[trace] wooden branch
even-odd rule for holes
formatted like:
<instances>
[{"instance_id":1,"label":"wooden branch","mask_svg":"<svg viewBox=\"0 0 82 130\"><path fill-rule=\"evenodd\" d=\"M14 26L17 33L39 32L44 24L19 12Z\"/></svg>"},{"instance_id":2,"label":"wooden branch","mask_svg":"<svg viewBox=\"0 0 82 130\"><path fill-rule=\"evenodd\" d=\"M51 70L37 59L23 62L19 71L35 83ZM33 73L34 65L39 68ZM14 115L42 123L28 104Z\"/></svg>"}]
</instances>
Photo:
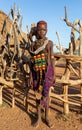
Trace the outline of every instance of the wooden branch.
<instances>
[{"instance_id":1,"label":"wooden branch","mask_svg":"<svg viewBox=\"0 0 82 130\"><path fill-rule=\"evenodd\" d=\"M81 79L75 80L70 80L58 79L56 77L56 83L58 83L70 85L78 85L82 84L82 80Z\"/></svg>"},{"instance_id":2,"label":"wooden branch","mask_svg":"<svg viewBox=\"0 0 82 130\"><path fill-rule=\"evenodd\" d=\"M60 43L60 39L57 31L56 34L58 39L59 47L61 44Z\"/></svg>"},{"instance_id":3,"label":"wooden branch","mask_svg":"<svg viewBox=\"0 0 82 130\"><path fill-rule=\"evenodd\" d=\"M82 61L82 56L70 55L69 55L61 54L63 55L54 53L54 58L62 58L68 60L70 60L74 62L78 62Z\"/></svg>"},{"instance_id":4,"label":"wooden branch","mask_svg":"<svg viewBox=\"0 0 82 130\"><path fill-rule=\"evenodd\" d=\"M2 90L3 86L0 86L0 107L2 104Z\"/></svg>"},{"instance_id":5,"label":"wooden branch","mask_svg":"<svg viewBox=\"0 0 82 130\"><path fill-rule=\"evenodd\" d=\"M70 83L68 81L61 79L56 78L55 82L58 83L70 85Z\"/></svg>"},{"instance_id":6,"label":"wooden branch","mask_svg":"<svg viewBox=\"0 0 82 130\"><path fill-rule=\"evenodd\" d=\"M76 72L76 70L72 67L71 63L69 66L72 71L80 78L80 74L79 76L78 72Z\"/></svg>"},{"instance_id":7,"label":"wooden branch","mask_svg":"<svg viewBox=\"0 0 82 130\"><path fill-rule=\"evenodd\" d=\"M14 88L14 83L9 81L6 81L4 78L0 77L0 84L5 85L11 88Z\"/></svg>"},{"instance_id":8,"label":"wooden branch","mask_svg":"<svg viewBox=\"0 0 82 130\"><path fill-rule=\"evenodd\" d=\"M82 97L82 95L80 94L70 94L66 95L66 96L71 97ZM64 97L65 95L66 94L59 94L60 97Z\"/></svg>"},{"instance_id":9,"label":"wooden branch","mask_svg":"<svg viewBox=\"0 0 82 130\"><path fill-rule=\"evenodd\" d=\"M50 96L58 99L66 103L74 105L81 106L81 104L72 102L70 101L64 100L64 99L60 97L60 95L52 93L51 92Z\"/></svg>"},{"instance_id":10,"label":"wooden branch","mask_svg":"<svg viewBox=\"0 0 82 130\"><path fill-rule=\"evenodd\" d=\"M67 8L65 6L65 19L61 19L66 22L67 25L73 28L75 28L73 29L79 33L81 32L73 25L75 24L72 24L72 23L68 21L67 12Z\"/></svg>"}]
</instances>

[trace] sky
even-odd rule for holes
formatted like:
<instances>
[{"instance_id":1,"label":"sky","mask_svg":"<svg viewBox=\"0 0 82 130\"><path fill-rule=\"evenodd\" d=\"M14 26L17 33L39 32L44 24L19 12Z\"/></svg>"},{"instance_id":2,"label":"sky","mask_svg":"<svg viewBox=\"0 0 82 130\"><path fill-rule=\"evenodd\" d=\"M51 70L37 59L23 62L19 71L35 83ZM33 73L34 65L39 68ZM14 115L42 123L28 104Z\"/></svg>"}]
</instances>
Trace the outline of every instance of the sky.
<instances>
[{"instance_id":1,"label":"sky","mask_svg":"<svg viewBox=\"0 0 82 130\"><path fill-rule=\"evenodd\" d=\"M82 0L0 0L0 10L4 11L7 15L9 13L10 9L14 7L14 3L16 4L17 8L20 8L22 16L23 16L22 27L22 29L26 34L27 32L26 26L27 24L30 29L31 24L36 23L40 20L45 20L47 22L48 26L48 30L47 35L48 39L52 40L56 45L59 45L58 39L56 33L57 32L58 32L60 40L62 47L68 48L69 46L71 30L71 27L67 26L65 22L61 20L61 18L65 18L65 11L64 7L66 6L67 7L68 15L68 20L72 23L76 20L82 20ZM58 51L54 44L54 52Z\"/></svg>"}]
</instances>

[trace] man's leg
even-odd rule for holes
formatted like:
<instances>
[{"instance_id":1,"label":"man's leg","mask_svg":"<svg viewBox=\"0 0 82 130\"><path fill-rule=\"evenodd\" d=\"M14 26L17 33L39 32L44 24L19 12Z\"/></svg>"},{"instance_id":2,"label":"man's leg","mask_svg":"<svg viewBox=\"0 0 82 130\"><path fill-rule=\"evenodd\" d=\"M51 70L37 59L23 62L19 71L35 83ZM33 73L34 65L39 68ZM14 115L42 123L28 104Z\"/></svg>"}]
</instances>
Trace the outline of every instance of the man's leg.
<instances>
[{"instance_id":1,"label":"man's leg","mask_svg":"<svg viewBox=\"0 0 82 130\"><path fill-rule=\"evenodd\" d=\"M37 106L37 117L38 115L36 123L32 126L38 127L41 120L41 107L40 100L36 100Z\"/></svg>"},{"instance_id":2,"label":"man's leg","mask_svg":"<svg viewBox=\"0 0 82 130\"><path fill-rule=\"evenodd\" d=\"M47 102L45 110L45 118L46 124L49 126L47 127L52 127L52 123L50 122L49 115L49 97L47 97Z\"/></svg>"}]
</instances>

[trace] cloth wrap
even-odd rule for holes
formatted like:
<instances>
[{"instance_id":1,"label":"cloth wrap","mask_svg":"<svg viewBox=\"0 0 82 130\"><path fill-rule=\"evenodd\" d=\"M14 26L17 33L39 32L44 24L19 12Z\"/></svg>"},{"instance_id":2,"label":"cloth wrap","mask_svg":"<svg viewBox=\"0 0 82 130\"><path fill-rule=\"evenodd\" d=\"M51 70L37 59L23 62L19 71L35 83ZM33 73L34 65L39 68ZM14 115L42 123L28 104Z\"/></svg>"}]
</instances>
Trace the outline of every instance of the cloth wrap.
<instances>
[{"instance_id":1,"label":"cloth wrap","mask_svg":"<svg viewBox=\"0 0 82 130\"><path fill-rule=\"evenodd\" d=\"M42 98L41 103L43 107L46 107L47 103L46 99L45 101L46 98L44 97L48 97L50 87L53 86L54 72L54 68L52 64L50 64L47 69L47 71L45 75L45 79L43 85L44 83L43 87ZM33 86L34 90L35 90L39 89L37 87L37 82L35 79L33 82Z\"/></svg>"}]
</instances>

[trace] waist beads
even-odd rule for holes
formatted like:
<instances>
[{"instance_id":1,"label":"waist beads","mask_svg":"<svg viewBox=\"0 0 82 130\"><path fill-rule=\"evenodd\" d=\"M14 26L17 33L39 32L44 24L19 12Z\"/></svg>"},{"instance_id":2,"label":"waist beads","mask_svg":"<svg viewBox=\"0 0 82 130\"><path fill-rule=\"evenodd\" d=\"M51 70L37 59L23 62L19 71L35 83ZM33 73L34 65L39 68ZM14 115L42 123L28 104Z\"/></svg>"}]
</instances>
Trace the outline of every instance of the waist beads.
<instances>
[{"instance_id":1,"label":"waist beads","mask_svg":"<svg viewBox=\"0 0 82 130\"><path fill-rule=\"evenodd\" d=\"M34 56L35 66L34 66L36 71L41 70L45 70L46 68L46 63L45 54L43 53L41 54L37 54L39 55Z\"/></svg>"},{"instance_id":2,"label":"waist beads","mask_svg":"<svg viewBox=\"0 0 82 130\"><path fill-rule=\"evenodd\" d=\"M41 54L37 54L39 55L34 56L35 65L34 66L36 72L39 71L40 72L40 76L39 79L40 77L39 84L38 90L41 94L43 90L43 82L42 75L44 70L45 72L46 68L46 63L45 54L43 53Z\"/></svg>"}]
</instances>

